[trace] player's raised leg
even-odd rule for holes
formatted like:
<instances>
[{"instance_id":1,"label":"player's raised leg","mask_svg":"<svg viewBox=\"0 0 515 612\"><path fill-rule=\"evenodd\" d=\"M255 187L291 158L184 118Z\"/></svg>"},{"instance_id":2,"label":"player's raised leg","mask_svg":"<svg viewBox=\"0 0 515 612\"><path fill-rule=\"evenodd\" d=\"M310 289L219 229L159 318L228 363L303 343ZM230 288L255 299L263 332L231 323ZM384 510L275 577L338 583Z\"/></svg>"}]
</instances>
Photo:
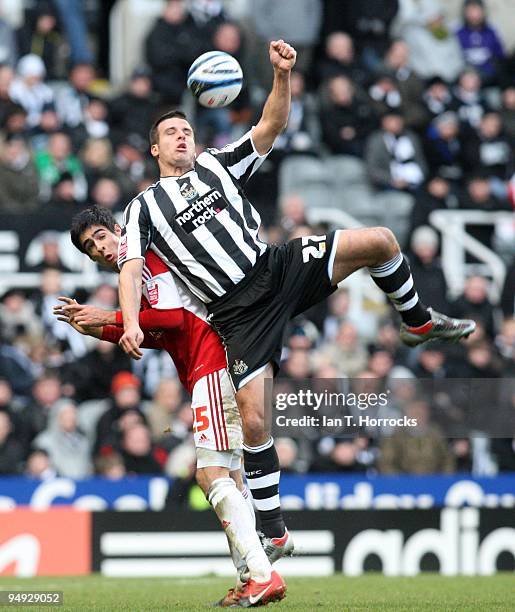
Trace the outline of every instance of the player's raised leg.
<instances>
[{"instance_id":1,"label":"player's raised leg","mask_svg":"<svg viewBox=\"0 0 515 612\"><path fill-rule=\"evenodd\" d=\"M433 339L456 341L471 334L475 328L475 322L471 320L454 319L438 313L425 305L420 301L407 260L403 255L394 235L389 229L381 227L353 230L342 230L338 232L338 240L331 275L331 282L335 285L360 268L367 267L374 282L388 297L402 318L400 339L407 345L414 346Z\"/></svg>"}]
</instances>

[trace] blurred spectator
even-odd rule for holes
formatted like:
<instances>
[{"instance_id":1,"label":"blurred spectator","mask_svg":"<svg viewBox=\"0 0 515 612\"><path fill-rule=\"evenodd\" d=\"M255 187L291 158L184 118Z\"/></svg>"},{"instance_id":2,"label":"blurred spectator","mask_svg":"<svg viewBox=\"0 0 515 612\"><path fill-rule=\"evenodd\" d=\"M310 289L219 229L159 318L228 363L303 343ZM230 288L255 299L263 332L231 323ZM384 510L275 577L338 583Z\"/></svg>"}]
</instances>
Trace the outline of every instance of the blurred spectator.
<instances>
[{"instance_id":1,"label":"blurred spectator","mask_svg":"<svg viewBox=\"0 0 515 612\"><path fill-rule=\"evenodd\" d=\"M33 439L47 427L49 416L62 396L62 388L60 379L56 374L50 373L43 373L34 383L32 387L32 399L19 413L19 418L20 430L17 434L17 439L21 442L24 449L28 449Z\"/></svg>"},{"instance_id":2,"label":"blurred spectator","mask_svg":"<svg viewBox=\"0 0 515 612\"><path fill-rule=\"evenodd\" d=\"M40 178L40 183L41 197L47 201L50 197L52 189L59 181L64 173L71 178L73 183L73 195L75 199L80 201L86 198L86 183L80 160L73 154L69 136L63 132L57 132L50 136L47 150L42 150L36 153L35 160L36 165Z\"/></svg>"},{"instance_id":3,"label":"blurred spectator","mask_svg":"<svg viewBox=\"0 0 515 612\"><path fill-rule=\"evenodd\" d=\"M504 189L504 181L510 177L513 171L513 155L510 143L503 133L502 121L498 112L488 112L482 116L477 133L466 141L465 148L467 156L467 165L474 172L482 171L489 176L498 178L503 183L501 188Z\"/></svg>"},{"instance_id":4,"label":"blurred spectator","mask_svg":"<svg viewBox=\"0 0 515 612\"><path fill-rule=\"evenodd\" d=\"M503 44L496 30L487 20L485 7L482 0L464 0L463 7L463 26L457 30L457 36L462 49L466 63L476 68L481 74L484 83L489 85L496 84L499 71L499 65L505 58Z\"/></svg>"},{"instance_id":5,"label":"blurred spectator","mask_svg":"<svg viewBox=\"0 0 515 612\"><path fill-rule=\"evenodd\" d=\"M0 334L0 377L5 378L9 383L15 393L26 397L30 392L36 370L35 366L28 356L19 348L6 343Z\"/></svg>"},{"instance_id":6,"label":"blurred spectator","mask_svg":"<svg viewBox=\"0 0 515 612\"><path fill-rule=\"evenodd\" d=\"M478 276L471 276L466 281L463 293L452 305L452 311L453 315L461 318L471 318L482 322L489 337L493 339L495 332L494 308L489 299L488 294L488 286L485 278Z\"/></svg>"},{"instance_id":7,"label":"blurred spectator","mask_svg":"<svg viewBox=\"0 0 515 612\"><path fill-rule=\"evenodd\" d=\"M334 341L324 344L313 356L315 363L327 362L340 369L346 375L350 377L354 376L365 368L368 358L366 350L353 324L344 320L340 325Z\"/></svg>"},{"instance_id":8,"label":"blurred spectator","mask_svg":"<svg viewBox=\"0 0 515 612\"><path fill-rule=\"evenodd\" d=\"M0 64L5 64L11 67L15 66L18 56L18 47L15 35L10 24L4 18L0 16Z\"/></svg>"},{"instance_id":9,"label":"blurred spectator","mask_svg":"<svg viewBox=\"0 0 515 612\"><path fill-rule=\"evenodd\" d=\"M412 369L416 378L425 379L433 379L437 380L445 378L448 372L446 361L446 354L443 352L441 344L437 344L433 342L423 345L418 352L416 365Z\"/></svg>"},{"instance_id":10,"label":"blurred spectator","mask_svg":"<svg viewBox=\"0 0 515 612\"><path fill-rule=\"evenodd\" d=\"M503 312L506 317L513 317L515 314L515 258L514 258L508 268L501 297L500 306Z\"/></svg>"},{"instance_id":11,"label":"blurred spectator","mask_svg":"<svg viewBox=\"0 0 515 612\"><path fill-rule=\"evenodd\" d=\"M452 82L458 75L463 68L464 64L458 39L449 29L445 21L440 2L436 0L399 0L400 7L397 25L399 36L408 44L410 51L410 65L420 77L427 79L435 76L439 76L448 82Z\"/></svg>"},{"instance_id":12,"label":"blurred spectator","mask_svg":"<svg viewBox=\"0 0 515 612\"><path fill-rule=\"evenodd\" d=\"M61 174L56 182L52 186L50 200L46 205L45 209L53 214L62 215L69 218L78 211L79 202L76 197L76 191L73 176L66 171Z\"/></svg>"},{"instance_id":13,"label":"blurred spectator","mask_svg":"<svg viewBox=\"0 0 515 612\"><path fill-rule=\"evenodd\" d=\"M357 85L363 87L368 79L367 72L356 58L355 53L353 39L345 32L333 32L325 39L325 57L319 61L317 69L317 77L322 84L335 76L344 76Z\"/></svg>"},{"instance_id":14,"label":"blurred spectator","mask_svg":"<svg viewBox=\"0 0 515 612\"><path fill-rule=\"evenodd\" d=\"M119 453L113 452L108 454L99 456L95 461L95 471L96 475L112 480L118 480L127 476L123 459Z\"/></svg>"},{"instance_id":15,"label":"blurred spectator","mask_svg":"<svg viewBox=\"0 0 515 612\"><path fill-rule=\"evenodd\" d=\"M399 10L400 0L369 0L365 2L353 2L345 3L344 8L341 2L336 1L337 9L343 16L345 24L344 29L351 35L357 46L357 51L362 60L369 70L376 70L386 51L390 38L390 27Z\"/></svg>"},{"instance_id":16,"label":"blurred spectator","mask_svg":"<svg viewBox=\"0 0 515 612\"><path fill-rule=\"evenodd\" d=\"M40 288L39 295L37 299L37 311L41 318L46 333L49 337L60 341L71 349L72 353L75 358L80 358L86 353L86 347L84 336L77 334L71 326L62 324L54 315L53 308L58 303L58 297L63 295L62 278L62 274L58 269L52 268L46 268L41 272L40 281Z\"/></svg>"},{"instance_id":17,"label":"blurred spectator","mask_svg":"<svg viewBox=\"0 0 515 612\"><path fill-rule=\"evenodd\" d=\"M189 10L196 23L201 27L208 26L209 30L213 30L226 20L223 0L190 0L189 5Z\"/></svg>"},{"instance_id":18,"label":"blurred spectator","mask_svg":"<svg viewBox=\"0 0 515 612\"><path fill-rule=\"evenodd\" d=\"M0 209L1 213L20 214L26 214L36 209L38 205L38 194L39 188L37 171L26 142L21 136L9 136L1 146L0 153L0 183L2 187L0 191Z\"/></svg>"},{"instance_id":19,"label":"blurred spectator","mask_svg":"<svg viewBox=\"0 0 515 612\"><path fill-rule=\"evenodd\" d=\"M213 49L225 52L236 58L242 67L244 74L247 70L246 60L247 56L247 49L246 38L242 28L237 22L226 21L219 24L216 28L213 34L213 41L212 45ZM240 130L245 128L252 117L253 110L251 106L251 100L249 84L244 78L241 90L237 98L226 108L230 113L230 119L233 126L240 126ZM198 110L204 107L197 106Z\"/></svg>"},{"instance_id":20,"label":"blurred spectator","mask_svg":"<svg viewBox=\"0 0 515 612\"><path fill-rule=\"evenodd\" d=\"M208 51L206 35L202 28L198 27L188 10L185 0L168 0L165 5L162 14L149 33L146 40L146 59L152 70L152 78L155 91L161 94L163 103L167 105L179 105L186 86L187 71L194 60L204 51Z\"/></svg>"},{"instance_id":21,"label":"blurred spectator","mask_svg":"<svg viewBox=\"0 0 515 612\"><path fill-rule=\"evenodd\" d=\"M367 440L363 439L347 440L341 440L329 438L322 438L317 446L317 454L311 466L311 470L317 472L364 472L368 467L374 456L367 452Z\"/></svg>"},{"instance_id":22,"label":"blurred spectator","mask_svg":"<svg viewBox=\"0 0 515 612\"><path fill-rule=\"evenodd\" d=\"M379 471L384 474L396 474L400 473L415 474L447 474L455 472L455 462L446 442L439 430L430 423L430 407L425 401L416 401L407 406L405 410L407 418L416 420L416 427L401 427L390 437L382 439L380 445L380 456L378 464Z\"/></svg>"},{"instance_id":23,"label":"blurred spectator","mask_svg":"<svg viewBox=\"0 0 515 612\"><path fill-rule=\"evenodd\" d=\"M36 315L33 305L20 290L13 289L6 292L3 296L0 305L0 321L2 328L2 335L4 339L10 342L14 341L16 337L22 335L33 336L40 339L42 332L42 326L40 321Z\"/></svg>"},{"instance_id":24,"label":"blurred spectator","mask_svg":"<svg viewBox=\"0 0 515 612\"><path fill-rule=\"evenodd\" d=\"M293 473L297 472L298 454L298 446L296 441L290 438L281 437L283 438L274 438L274 445L276 449L279 461L280 468L282 473Z\"/></svg>"},{"instance_id":25,"label":"blurred spectator","mask_svg":"<svg viewBox=\"0 0 515 612\"><path fill-rule=\"evenodd\" d=\"M49 455L44 449L36 449L30 453L27 459L24 472L24 475L30 478L41 480L48 480L56 477L57 475L55 470L51 465Z\"/></svg>"},{"instance_id":26,"label":"blurred spectator","mask_svg":"<svg viewBox=\"0 0 515 612\"><path fill-rule=\"evenodd\" d=\"M370 97L376 114L382 116L389 111L396 111L400 109L402 104L402 98L396 82L393 76L379 73L372 81L368 91Z\"/></svg>"},{"instance_id":27,"label":"blurred spectator","mask_svg":"<svg viewBox=\"0 0 515 612\"><path fill-rule=\"evenodd\" d=\"M448 111L434 118L427 130L426 138L424 140L424 150L430 172L438 175L456 183L462 178L464 165L466 157L465 148L462 144L459 131L460 127L457 115L453 111Z\"/></svg>"},{"instance_id":28,"label":"blurred spectator","mask_svg":"<svg viewBox=\"0 0 515 612\"><path fill-rule=\"evenodd\" d=\"M3 130L7 138L11 136L20 136L25 138L30 134L31 129L27 122L27 113L23 107L17 104L9 104L6 110L4 118Z\"/></svg>"},{"instance_id":29,"label":"blurred spectator","mask_svg":"<svg viewBox=\"0 0 515 612\"><path fill-rule=\"evenodd\" d=\"M90 102L92 84L95 78L95 68L89 63L80 62L73 65L70 71L68 79L68 84L58 93L56 101L56 106L58 114L65 127L73 130L78 128L84 124L86 119L86 111Z\"/></svg>"},{"instance_id":30,"label":"blurred spectator","mask_svg":"<svg viewBox=\"0 0 515 612\"><path fill-rule=\"evenodd\" d=\"M515 143L515 85L512 85L505 88L502 94L502 106L500 112L502 122L505 132L511 143Z\"/></svg>"},{"instance_id":31,"label":"blurred spectator","mask_svg":"<svg viewBox=\"0 0 515 612\"><path fill-rule=\"evenodd\" d=\"M101 179L106 178L114 180L119 186L122 192L122 200L130 200L136 193L136 186L134 182L124 169L115 164L111 142L106 138L96 139L92 139L87 140L81 152L81 157L88 186L91 191L94 185ZM137 174L144 171L143 166ZM119 159L120 163L126 160Z\"/></svg>"},{"instance_id":32,"label":"blurred spectator","mask_svg":"<svg viewBox=\"0 0 515 612\"><path fill-rule=\"evenodd\" d=\"M155 162L147 156L148 150L148 146L147 142L142 142L140 138L132 135L117 144L115 151L114 164L117 173L123 174L125 182L123 184L118 178L118 174L116 174L116 179L122 186L124 193L126 192L129 185L135 185L142 179L151 176L156 176L156 171Z\"/></svg>"},{"instance_id":33,"label":"blurred spectator","mask_svg":"<svg viewBox=\"0 0 515 612\"><path fill-rule=\"evenodd\" d=\"M371 134L367 141L365 156L369 178L374 186L378 189L386 189L409 190L416 188L421 184L427 172L426 163L418 137L409 130L405 129L404 119L400 113L390 111L382 118L381 129Z\"/></svg>"},{"instance_id":34,"label":"blurred spectator","mask_svg":"<svg viewBox=\"0 0 515 612\"><path fill-rule=\"evenodd\" d=\"M44 0L38 2L34 12L28 16L25 22L18 32L18 40L20 55L34 53L42 59L49 79L56 79L65 77L65 68L64 64L66 49L63 38L60 32L55 12L50 2Z\"/></svg>"},{"instance_id":35,"label":"blurred spectator","mask_svg":"<svg viewBox=\"0 0 515 612\"><path fill-rule=\"evenodd\" d=\"M44 64L40 57L34 54L30 54L22 57L17 64L17 75L10 86L9 93L12 100L22 106L27 114L27 123L29 127L33 127L39 124L43 109L54 102L54 95L51 89L44 82L46 72Z\"/></svg>"},{"instance_id":36,"label":"blurred spectator","mask_svg":"<svg viewBox=\"0 0 515 612\"><path fill-rule=\"evenodd\" d=\"M423 94L422 99L430 119L433 119L445 113L451 109L453 101L453 99L449 85L440 77L436 76L428 80L426 84L426 88Z\"/></svg>"},{"instance_id":37,"label":"blurred spectator","mask_svg":"<svg viewBox=\"0 0 515 612\"><path fill-rule=\"evenodd\" d=\"M179 410L183 400L182 388L178 379L165 379L160 381L155 393L152 401L145 411L147 415L153 438L159 441L164 435L166 430L170 429L172 436L178 439L183 439L187 431L183 423L178 417Z\"/></svg>"},{"instance_id":38,"label":"blurred spectator","mask_svg":"<svg viewBox=\"0 0 515 612\"><path fill-rule=\"evenodd\" d=\"M116 310L118 303L118 293L117 288L106 282L103 282L94 289L87 301L87 305L91 305L108 310Z\"/></svg>"},{"instance_id":39,"label":"blurred spectator","mask_svg":"<svg viewBox=\"0 0 515 612\"><path fill-rule=\"evenodd\" d=\"M439 250L438 235L434 229L428 226L420 226L412 233L410 246L412 254L410 258L410 266L417 291L422 302L438 311L448 312L449 304L447 298L447 285L440 262L437 256Z\"/></svg>"},{"instance_id":40,"label":"blurred spectator","mask_svg":"<svg viewBox=\"0 0 515 612\"><path fill-rule=\"evenodd\" d=\"M471 343L467 348L467 353L465 366L459 374L460 378L472 378L489 379L498 377L500 370L500 362L494 352L493 347L490 341L480 341ZM481 397L479 408L483 409L486 402L490 401L495 405L496 401L490 389L486 388L483 392L484 397ZM478 398L477 396L473 398L472 405L477 404Z\"/></svg>"},{"instance_id":41,"label":"blurred spectator","mask_svg":"<svg viewBox=\"0 0 515 612\"><path fill-rule=\"evenodd\" d=\"M0 63L0 127L3 128L6 120L12 110L12 108L16 106L11 97L9 92L14 78L14 71L12 67L4 63Z\"/></svg>"},{"instance_id":42,"label":"blurred spectator","mask_svg":"<svg viewBox=\"0 0 515 612\"><path fill-rule=\"evenodd\" d=\"M71 54L70 58L73 65L80 63L90 63L94 60L88 45L86 24L81 0L53 0L57 9L67 35L67 40L70 46Z\"/></svg>"},{"instance_id":43,"label":"blurred spectator","mask_svg":"<svg viewBox=\"0 0 515 612\"><path fill-rule=\"evenodd\" d=\"M121 140L128 135L135 134L145 141L148 137L148 133L154 117L158 114L157 98L152 89L151 75L147 69L141 68L133 70L127 90L110 102L110 124L114 141Z\"/></svg>"},{"instance_id":44,"label":"blurred spectator","mask_svg":"<svg viewBox=\"0 0 515 612\"><path fill-rule=\"evenodd\" d=\"M63 262L61 257L59 244L60 242L60 233L49 230L41 233L38 237L38 241L41 248L41 256L37 264L30 267L29 270L33 272L41 272L48 268L52 268L60 271L61 272L72 272Z\"/></svg>"},{"instance_id":45,"label":"blurred spectator","mask_svg":"<svg viewBox=\"0 0 515 612\"><path fill-rule=\"evenodd\" d=\"M233 139L233 123L238 122L243 130L252 116L252 111L248 86L245 81L238 96L229 106L223 108L207 109L196 102L195 107L196 142L217 148L221 148ZM245 75L246 67L244 61L243 33L237 23L223 22L218 25L213 34L213 49L225 52L236 58L242 66Z\"/></svg>"},{"instance_id":46,"label":"blurred spectator","mask_svg":"<svg viewBox=\"0 0 515 612\"><path fill-rule=\"evenodd\" d=\"M329 80L328 87L329 101L322 114L322 138L332 154L341 154L362 157L364 152L365 142L374 126L375 120L373 112L368 102L357 94L353 85L347 77L337 76Z\"/></svg>"},{"instance_id":47,"label":"blurred spectator","mask_svg":"<svg viewBox=\"0 0 515 612\"><path fill-rule=\"evenodd\" d=\"M126 203L125 199L122 197L122 193L119 184L111 178L100 178L93 186L91 193L90 204L94 205L114 211L123 210Z\"/></svg>"},{"instance_id":48,"label":"blurred spectator","mask_svg":"<svg viewBox=\"0 0 515 612\"><path fill-rule=\"evenodd\" d=\"M396 86L401 97L403 114L406 124L406 126L415 130L420 130L424 125L426 121L426 113L423 105L421 101L424 89L423 81L417 76L410 66L409 47L403 40L398 39L393 41L385 56L384 62L380 67L380 73L384 74L388 74L395 79Z\"/></svg>"},{"instance_id":49,"label":"blurred spectator","mask_svg":"<svg viewBox=\"0 0 515 612\"><path fill-rule=\"evenodd\" d=\"M78 428L77 417L77 406L69 400L61 400L52 410L53 414L45 430L38 435L33 442L34 447L46 450L53 466L59 476L77 479L85 478L91 474L92 468L90 458L90 451L88 439Z\"/></svg>"},{"instance_id":50,"label":"blurred spectator","mask_svg":"<svg viewBox=\"0 0 515 612\"><path fill-rule=\"evenodd\" d=\"M109 136L110 127L108 121L108 108L106 102L100 98L96 97L91 97L86 107L84 114L84 124L83 128L72 133L75 142L80 146L89 138L104 138Z\"/></svg>"},{"instance_id":51,"label":"blurred spectator","mask_svg":"<svg viewBox=\"0 0 515 612\"><path fill-rule=\"evenodd\" d=\"M466 192L460 200L460 208L467 210L480 210L484 211L507 210L511 210L511 205L507 201L497 199L492 192L491 186L489 180L482 173L470 177L467 181ZM489 225L467 225L465 230L486 246L492 249L492 240L494 232L494 227Z\"/></svg>"},{"instance_id":52,"label":"blurred spectator","mask_svg":"<svg viewBox=\"0 0 515 612\"><path fill-rule=\"evenodd\" d=\"M0 411L0 475L11 475L20 472L20 464L23 457L23 450L19 441L15 439L12 433L12 424L11 419L8 413L4 411Z\"/></svg>"},{"instance_id":53,"label":"blurred spectator","mask_svg":"<svg viewBox=\"0 0 515 612\"><path fill-rule=\"evenodd\" d=\"M108 397L110 392L112 379L120 372L130 370L131 360L117 344L102 341L95 344L93 349L71 366L77 388L77 394L80 401L91 400L100 400Z\"/></svg>"},{"instance_id":54,"label":"blurred spectator","mask_svg":"<svg viewBox=\"0 0 515 612\"><path fill-rule=\"evenodd\" d=\"M431 213L436 210L457 208L458 204L458 200L455 194L451 188L451 183L445 178L437 174L429 179L424 188L418 192L415 205L411 212L411 231L422 225L428 225Z\"/></svg>"},{"instance_id":55,"label":"blurred spectator","mask_svg":"<svg viewBox=\"0 0 515 612\"><path fill-rule=\"evenodd\" d=\"M100 418L97 424L96 432L95 455L104 448L117 448L120 441L122 432L135 423L145 423L146 419L141 409L140 380L129 371L119 371L111 380L111 398L109 407Z\"/></svg>"},{"instance_id":56,"label":"blurred spectator","mask_svg":"<svg viewBox=\"0 0 515 612\"><path fill-rule=\"evenodd\" d=\"M505 370L507 374L513 377L515 373L515 317L511 316L503 321L500 332L495 339L495 344L500 354L505 361Z\"/></svg>"},{"instance_id":57,"label":"blurred spectator","mask_svg":"<svg viewBox=\"0 0 515 612\"><path fill-rule=\"evenodd\" d=\"M274 144L274 151L280 151L285 154L290 155L294 153L316 153L318 149L318 144L319 122L313 99L305 92L305 80L303 74L294 70L291 74L291 104L287 127L279 136Z\"/></svg>"},{"instance_id":58,"label":"blurred spectator","mask_svg":"<svg viewBox=\"0 0 515 612\"><path fill-rule=\"evenodd\" d=\"M452 109L456 111L461 122L465 128L477 129L487 106L484 96L481 90L481 80L479 74L475 69L469 68L460 73L456 86L452 89L453 97Z\"/></svg>"},{"instance_id":59,"label":"blurred spectator","mask_svg":"<svg viewBox=\"0 0 515 612\"><path fill-rule=\"evenodd\" d=\"M31 129L29 134L32 148L34 152L36 152L47 148L49 139L51 135L61 130L62 126L60 119L53 105L48 105L43 108L39 124Z\"/></svg>"},{"instance_id":60,"label":"blurred spectator","mask_svg":"<svg viewBox=\"0 0 515 612\"><path fill-rule=\"evenodd\" d=\"M296 69L302 72L307 72L311 64L314 48L317 42L322 18L322 0L283 0L279 3L275 0L259 0L251 3L251 14L252 26L257 38L253 52L253 58L255 62L254 70L259 80L259 85L268 91L271 85L273 73L270 69L269 56L269 41L283 39L293 45L297 51Z\"/></svg>"},{"instance_id":61,"label":"blurred spectator","mask_svg":"<svg viewBox=\"0 0 515 612\"><path fill-rule=\"evenodd\" d=\"M121 455L123 459L126 472L129 474L158 474L162 472L163 464L166 459L166 453L153 445L148 427L141 423L130 427L124 432L121 443Z\"/></svg>"},{"instance_id":62,"label":"blurred spectator","mask_svg":"<svg viewBox=\"0 0 515 612\"><path fill-rule=\"evenodd\" d=\"M306 205L304 199L298 194L285 194L281 200L280 209L281 216L280 223L281 227L288 233L298 226L306 224L306 218L305 214Z\"/></svg>"}]
</instances>

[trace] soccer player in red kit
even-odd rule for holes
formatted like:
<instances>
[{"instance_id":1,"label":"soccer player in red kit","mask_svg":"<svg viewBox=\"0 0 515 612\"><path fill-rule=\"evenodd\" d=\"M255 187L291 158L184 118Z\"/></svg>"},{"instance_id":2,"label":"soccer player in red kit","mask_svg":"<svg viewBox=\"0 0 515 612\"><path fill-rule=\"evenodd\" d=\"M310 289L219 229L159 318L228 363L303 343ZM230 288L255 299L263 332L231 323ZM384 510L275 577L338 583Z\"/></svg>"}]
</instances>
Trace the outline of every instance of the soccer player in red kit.
<instances>
[{"instance_id":1,"label":"soccer player in red kit","mask_svg":"<svg viewBox=\"0 0 515 612\"><path fill-rule=\"evenodd\" d=\"M254 515L250 498L241 478L242 436L241 421L232 386L227 373L225 351L218 336L206 321L207 314L205 306L172 274L170 270L154 252L148 251L145 255L143 271L141 308L138 320L145 336L142 347L166 350L174 361L180 381L191 395L194 420L193 428L197 458L197 480L212 505L226 532L234 563L240 575L248 569L249 579L234 592L230 591L228 604L245 607L282 599L286 587L279 575L273 571L255 529ZM72 222L71 237L74 245L96 262L117 271L121 229L110 212L98 207L91 207L78 214ZM61 297L62 304L54 308L55 314L80 332L104 340L117 343L123 334L123 320L121 311L108 311L92 306L79 304L69 298Z\"/></svg>"}]
</instances>

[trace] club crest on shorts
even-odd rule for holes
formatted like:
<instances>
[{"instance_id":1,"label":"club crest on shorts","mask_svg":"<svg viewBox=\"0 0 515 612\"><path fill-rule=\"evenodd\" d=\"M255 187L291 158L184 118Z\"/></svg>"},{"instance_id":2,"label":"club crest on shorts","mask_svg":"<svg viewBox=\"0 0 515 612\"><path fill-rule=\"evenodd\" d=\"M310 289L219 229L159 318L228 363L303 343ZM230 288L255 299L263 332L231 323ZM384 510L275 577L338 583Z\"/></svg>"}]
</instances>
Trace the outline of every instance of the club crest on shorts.
<instances>
[{"instance_id":1,"label":"club crest on shorts","mask_svg":"<svg viewBox=\"0 0 515 612\"><path fill-rule=\"evenodd\" d=\"M248 366L244 361L236 359L234 362L233 367L233 373L236 375L243 375L248 370Z\"/></svg>"},{"instance_id":2,"label":"club crest on shorts","mask_svg":"<svg viewBox=\"0 0 515 612\"><path fill-rule=\"evenodd\" d=\"M179 189L181 194L188 202L198 197L198 193L192 184L189 178L184 178L179 183Z\"/></svg>"}]
</instances>

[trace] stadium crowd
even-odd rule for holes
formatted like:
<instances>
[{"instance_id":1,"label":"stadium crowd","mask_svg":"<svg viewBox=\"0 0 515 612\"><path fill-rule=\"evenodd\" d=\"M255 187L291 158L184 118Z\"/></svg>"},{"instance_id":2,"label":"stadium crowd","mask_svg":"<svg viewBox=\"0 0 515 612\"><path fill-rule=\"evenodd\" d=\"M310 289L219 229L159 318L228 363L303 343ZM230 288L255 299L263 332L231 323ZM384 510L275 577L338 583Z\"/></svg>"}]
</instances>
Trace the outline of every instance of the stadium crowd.
<instances>
[{"instance_id":1,"label":"stadium crowd","mask_svg":"<svg viewBox=\"0 0 515 612\"><path fill-rule=\"evenodd\" d=\"M146 39L141 58L123 89L110 85L106 63L106 28L87 26L79 2L69 2L68 9L79 21L78 31L62 17L59 2L29 2L22 28L14 32L6 20L0 20L0 218L13 220L32 214L54 219L61 232L80 209L93 203L119 213L133 196L157 179L157 167L149 156L147 132L154 117L172 106L185 106L191 114L199 148L224 146L247 130L258 116L271 79L266 41L282 36L300 52L292 80L292 105L288 126L247 193L261 213L268 242L280 242L320 230L308 224L310 198L281 178L287 164L301 174L304 168L357 169L362 184L354 190L353 214L366 204L369 218L386 223L400 216L401 239L423 301L452 316L475 318L478 330L461 345L428 345L409 351L398 342L398 319L387 306L352 311L348 289L341 289L327 302L293 321L285 345L280 390L322 379L334 382L349 377L362 389L393 390L388 415L414 414L424 426L414 435L404 432L362 430L360 438L275 433L283 471L358 471L370 473L448 473L465 470L483 474L515 469L515 430L495 440L453 436L449 423L458 409L448 397L428 401L417 394L417 380L505 378L495 394L481 394L482 408L498 419L515 412L515 390L508 380L515 374L515 251L504 249L508 273L500 301L491 302L488 279L476 274L467 279L462 296L451 299L441 265L439 235L429 224L430 212L442 209L509 211L514 207L515 61L488 17L488 2L465 0L461 24L447 24L439 0L374 0L344 3L337 0L251 0L225 4L220 0L168 0ZM195 460L191 431L191 410L168 356L149 350L141 362L133 362L115 345L81 336L52 316L66 268L55 231L44 232L41 260L29 269L40 274L40 285L32 290L12 286L0 299L0 474L25 474L33 478L107 476L163 473L189 481ZM189 64L202 52L212 49L226 50L241 61L246 79L242 94L226 109L196 108L184 85ZM108 281L88 294L80 290L74 298L108 309L117 308L117 289ZM467 230L490 249L498 246L493 226L474 226ZM343 190L333 192L325 205L348 211Z\"/></svg>"}]
</instances>

